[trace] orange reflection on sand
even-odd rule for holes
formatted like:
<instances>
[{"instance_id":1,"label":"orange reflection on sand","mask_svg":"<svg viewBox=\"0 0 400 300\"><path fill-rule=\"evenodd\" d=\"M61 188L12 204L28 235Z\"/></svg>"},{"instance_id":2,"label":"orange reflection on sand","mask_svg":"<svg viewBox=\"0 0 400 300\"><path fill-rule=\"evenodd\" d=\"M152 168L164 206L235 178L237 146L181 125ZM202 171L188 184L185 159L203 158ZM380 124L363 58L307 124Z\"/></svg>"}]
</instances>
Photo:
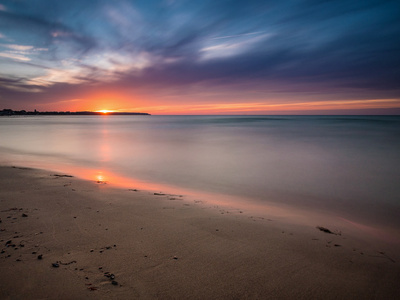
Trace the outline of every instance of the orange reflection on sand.
<instances>
[{"instance_id":1,"label":"orange reflection on sand","mask_svg":"<svg viewBox=\"0 0 400 300\"><path fill-rule=\"evenodd\" d=\"M99 171L97 175L95 176L97 184L98 183L106 183L105 177L103 176L103 172Z\"/></svg>"},{"instance_id":2,"label":"orange reflection on sand","mask_svg":"<svg viewBox=\"0 0 400 300\"><path fill-rule=\"evenodd\" d=\"M114 173L110 171L105 170L83 169L78 170L72 170L71 169L72 173L79 174L78 177L87 180L94 181L100 184L106 184L111 187L146 190L153 191L163 191L171 193L176 193L179 191L183 192L181 188L170 186L163 184L147 182L142 180L121 176Z\"/></svg>"}]
</instances>

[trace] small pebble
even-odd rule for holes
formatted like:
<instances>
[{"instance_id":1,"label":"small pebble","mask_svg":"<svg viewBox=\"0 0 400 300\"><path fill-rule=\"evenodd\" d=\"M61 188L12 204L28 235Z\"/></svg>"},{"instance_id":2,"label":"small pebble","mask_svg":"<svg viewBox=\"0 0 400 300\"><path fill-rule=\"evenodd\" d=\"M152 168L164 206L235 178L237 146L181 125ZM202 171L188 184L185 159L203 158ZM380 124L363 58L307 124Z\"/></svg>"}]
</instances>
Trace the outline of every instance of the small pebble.
<instances>
[{"instance_id":1,"label":"small pebble","mask_svg":"<svg viewBox=\"0 0 400 300\"><path fill-rule=\"evenodd\" d=\"M118 285L118 282L113 280L111 283L113 284L111 285Z\"/></svg>"},{"instance_id":2,"label":"small pebble","mask_svg":"<svg viewBox=\"0 0 400 300\"><path fill-rule=\"evenodd\" d=\"M43 256L42 254L40 255L38 255L37 259L40 260L44 257Z\"/></svg>"},{"instance_id":3,"label":"small pebble","mask_svg":"<svg viewBox=\"0 0 400 300\"><path fill-rule=\"evenodd\" d=\"M59 267L59 264L57 263L52 263L52 267L57 268Z\"/></svg>"}]
</instances>

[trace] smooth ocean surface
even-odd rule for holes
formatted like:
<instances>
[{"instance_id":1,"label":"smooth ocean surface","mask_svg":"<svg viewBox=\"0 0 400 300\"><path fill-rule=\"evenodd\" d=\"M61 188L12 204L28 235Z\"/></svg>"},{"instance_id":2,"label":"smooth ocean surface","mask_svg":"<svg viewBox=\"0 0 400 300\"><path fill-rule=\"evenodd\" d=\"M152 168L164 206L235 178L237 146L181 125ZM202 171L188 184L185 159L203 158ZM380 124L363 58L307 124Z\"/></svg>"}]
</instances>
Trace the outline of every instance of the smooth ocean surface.
<instances>
[{"instance_id":1,"label":"smooth ocean surface","mask_svg":"<svg viewBox=\"0 0 400 300\"><path fill-rule=\"evenodd\" d=\"M239 196L258 203L269 201L301 206L307 209L328 210L348 218L400 228L400 116L394 116L21 116L21 117L0 117L0 163L40 167L65 166L109 171L124 177L207 192Z\"/></svg>"}]
</instances>

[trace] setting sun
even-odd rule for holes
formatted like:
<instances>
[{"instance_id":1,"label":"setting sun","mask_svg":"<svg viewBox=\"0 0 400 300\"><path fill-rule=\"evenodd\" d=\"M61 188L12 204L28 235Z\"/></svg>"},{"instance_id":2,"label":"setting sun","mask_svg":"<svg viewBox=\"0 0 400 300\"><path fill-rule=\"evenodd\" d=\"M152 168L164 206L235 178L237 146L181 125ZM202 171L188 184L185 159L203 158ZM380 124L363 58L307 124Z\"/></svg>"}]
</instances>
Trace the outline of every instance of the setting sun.
<instances>
[{"instance_id":1,"label":"setting sun","mask_svg":"<svg viewBox=\"0 0 400 300\"><path fill-rule=\"evenodd\" d=\"M107 110L103 109L105 110L98 110L95 112L99 112L105 114L112 112L114 111L110 110Z\"/></svg>"}]
</instances>

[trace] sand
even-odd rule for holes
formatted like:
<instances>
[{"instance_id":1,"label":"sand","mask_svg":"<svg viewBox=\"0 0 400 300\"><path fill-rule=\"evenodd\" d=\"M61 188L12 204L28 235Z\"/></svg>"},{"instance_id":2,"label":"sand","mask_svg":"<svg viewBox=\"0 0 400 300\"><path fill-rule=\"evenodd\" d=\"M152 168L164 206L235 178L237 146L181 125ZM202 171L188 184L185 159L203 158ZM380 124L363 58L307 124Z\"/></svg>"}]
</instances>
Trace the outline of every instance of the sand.
<instances>
[{"instance_id":1,"label":"sand","mask_svg":"<svg viewBox=\"0 0 400 300\"><path fill-rule=\"evenodd\" d=\"M80 180L41 170L5 166L0 168L0 266L0 299L396 299L400 298L400 265L398 248L366 237L328 227L334 234L318 230L316 226L327 226L319 221L312 225L301 225L242 210L228 209L208 204L206 199L194 202L178 195L154 195L154 191L114 188L106 184Z\"/></svg>"}]
</instances>

